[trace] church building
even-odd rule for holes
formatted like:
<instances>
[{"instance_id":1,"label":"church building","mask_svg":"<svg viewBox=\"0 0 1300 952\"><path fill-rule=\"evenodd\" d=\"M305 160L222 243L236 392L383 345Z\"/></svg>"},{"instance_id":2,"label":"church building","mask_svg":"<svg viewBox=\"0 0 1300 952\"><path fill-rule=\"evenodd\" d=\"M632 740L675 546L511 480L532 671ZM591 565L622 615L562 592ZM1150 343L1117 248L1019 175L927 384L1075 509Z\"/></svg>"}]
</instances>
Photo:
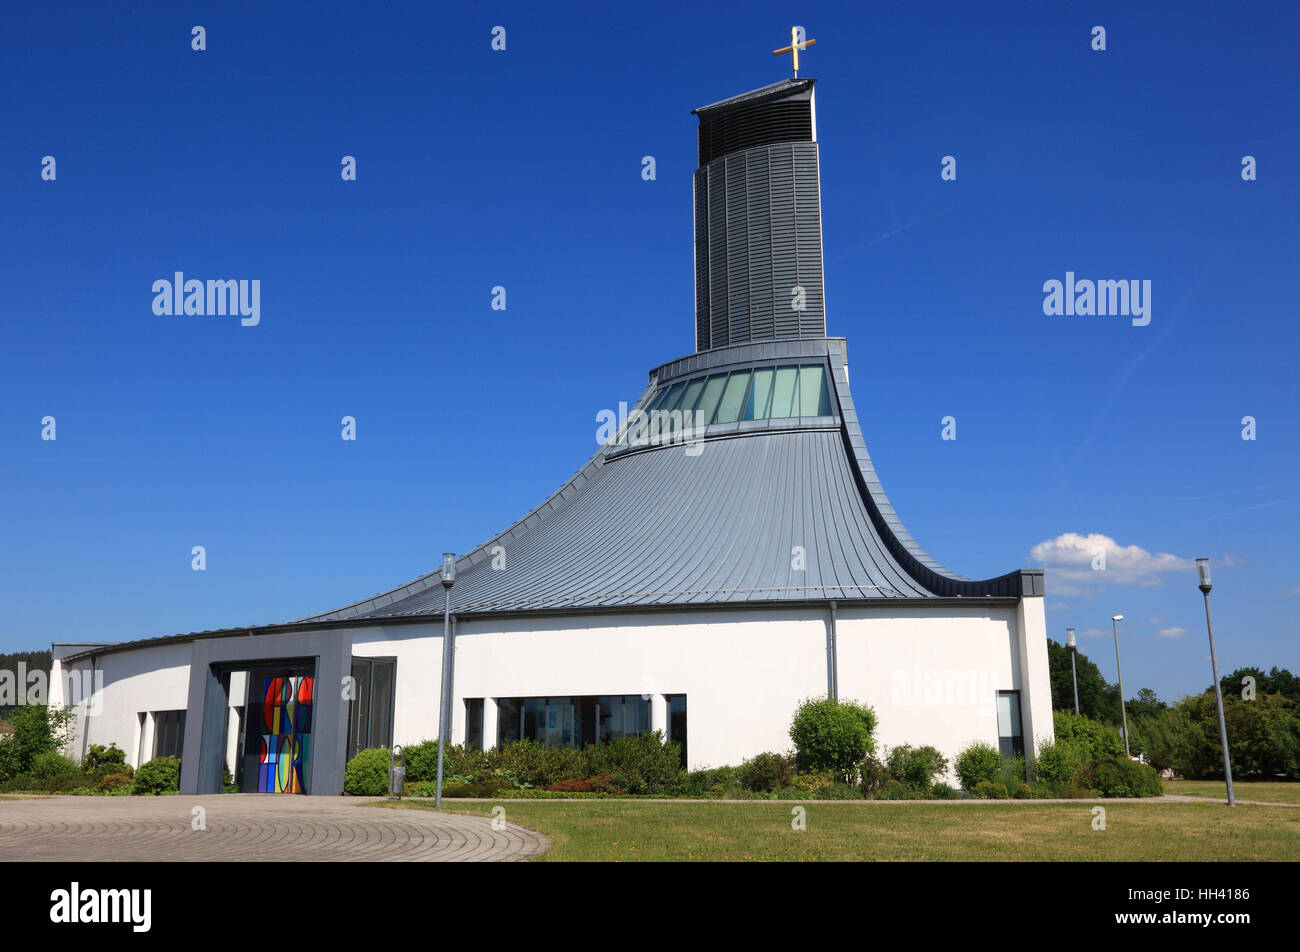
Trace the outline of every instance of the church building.
<instances>
[{"instance_id":1,"label":"church building","mask_svg":"<svg viewBox=\"0 0 1300 952\"><path fill-rule=\"evenodd\" d=\"M952 574L927 553L906 530L877 477L851 393L849 342L827 335L814 78L794 78L698 108L698 168L694 173L695 351L653 368L635 406L573 476L517 522L454 561L454 585L445 590L440 569L379 594L298 621L109 644L56 644L52 697L78 708L72 755L115 741L135 766L164 753L182 757L182 793L218 792L226 769L242 791L341 794L345 762L359 750L438 736L445 597L449 600L454 649L451 741L486 748L530 737L551 745L585 745L654 729L683 744L689 768L736 764L760 752L787 750L792 715L802 699L826 695L861 701L876 709L878 745L933 745L950 758L973 740L1029 753L1053 734L1041 571L1023 569L980 581ZM72 697L63 682L92 686Z\"/></svg>"}]
</instances>

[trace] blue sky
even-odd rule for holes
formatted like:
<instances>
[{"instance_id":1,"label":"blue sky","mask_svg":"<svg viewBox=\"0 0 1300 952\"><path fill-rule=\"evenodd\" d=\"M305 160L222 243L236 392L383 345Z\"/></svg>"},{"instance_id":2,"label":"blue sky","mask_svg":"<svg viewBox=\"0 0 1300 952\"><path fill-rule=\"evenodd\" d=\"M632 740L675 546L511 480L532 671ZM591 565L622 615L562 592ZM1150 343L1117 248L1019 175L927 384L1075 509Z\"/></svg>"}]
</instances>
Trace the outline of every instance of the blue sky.
<instances>
[{"instance_id":1,"label":"blue sky","mask_svg":"<svg viewBox=\"0 0 1300 952\"><path fill-rule=\"evenodd\" d=\"M288 620L364 597L435 568L444 549L465 551L516 519L564 481L595 448L596 412L638 396L651 366L693 351L691 188L697 107L788 76L788 63L771 55L797 21L819 42L804 55L803 74L817 77L829 334L848 337L851 378L868 446L894 505L918 541L949 568L974 578L1045 565L1049 634L1103 632L1122 611L1126 685L1174 697L1210 683L1202 608L1189 559L1213 556L1220 665L1300 666L1295 538L1300 519L1296 282L1300 14L1292 3L1217 10L1210 4L1070 4L746 5L577 6L498 3L480 10L396 2L370 5L164 4L6 8L0 39L2 349L0 355L0 651ZM154 315L151 284L180 270L191 277L260 279L262 321ZM1080 278L1151 280L1151 321L1044 315L1042 284L1070 271ZM1087 634L1081 646L1113 677L1111 643ZM340 180L341 156L357 157L357 181ZM191 546L206 546L207 571L191 571ZM957 158L957 181L940 181L942 156ZM357 441L340 440L342 416L357 418ZM1107 571L1090 571L1093 546L1107 548ZM1242 156L1256 156L1258 180L1242 181ZM489 308L492 286L507 288L506 311ZM657 180L641 179L641 156L656 157ZM506 52L489 49L495 25L506 27ZM193 25L206 27L207 50L191 50ZM56 417L57 441L41 440L43 416ZM1091 50L1093 26L1106 27L1106 51ZM939 438L946 415L957 418L957 440ZM57 179L41 180L43 156L55 156ZM1246 415L1257 418L1257 439L1240 438Z\"/></svg>"}]
</instances>

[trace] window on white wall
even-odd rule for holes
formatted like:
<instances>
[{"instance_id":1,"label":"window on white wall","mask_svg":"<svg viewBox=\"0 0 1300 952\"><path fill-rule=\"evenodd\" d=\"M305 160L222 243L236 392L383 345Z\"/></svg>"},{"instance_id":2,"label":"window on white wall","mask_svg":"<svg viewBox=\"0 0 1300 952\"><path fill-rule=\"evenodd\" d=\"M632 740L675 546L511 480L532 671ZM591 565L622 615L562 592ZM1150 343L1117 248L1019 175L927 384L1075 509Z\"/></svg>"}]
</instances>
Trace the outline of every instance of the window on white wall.
<instances>
[{"instance_id":1,"label":"window on white wall","mask_svg":"<svg viewBox=\"0 0 1300 952\"><path fill-rule=\"evenodd\" d=\"M182 757L186 714L185 710L153 712L154 724L153 757Z\"/></svg>"},{"instance_id":2,"label":"window on white wall","mask_svg":"<svg viewBox=\"0 0 1300 952\"><path fill-rule=\"evenodd\" d=\"M1021 716L1020 691L1004 691L997 694L997 713L999 736L999 747L1004 757L1010 758L1024 753L1023 733Z\"/></svg>"}]
</instances>

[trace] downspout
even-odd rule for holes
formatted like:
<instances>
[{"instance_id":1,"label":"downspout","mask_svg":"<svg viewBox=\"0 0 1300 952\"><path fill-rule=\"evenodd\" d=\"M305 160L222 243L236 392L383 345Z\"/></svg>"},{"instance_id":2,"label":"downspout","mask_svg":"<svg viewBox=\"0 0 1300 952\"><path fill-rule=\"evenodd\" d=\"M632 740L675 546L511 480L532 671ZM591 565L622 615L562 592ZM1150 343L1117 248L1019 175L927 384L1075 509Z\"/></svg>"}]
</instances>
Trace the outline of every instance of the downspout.
<instances>
[{"instance_id":1,"label":"downspout","mask_svg":"<svg viewBox=\"0 0 1300 952\"><path fill-rule=\"evenodd\" d=\"M835 600L829 600L829 605L828 656L828 696L834 700L838 699L837 629L837 604Z\"/></svg>"}]
</instances>

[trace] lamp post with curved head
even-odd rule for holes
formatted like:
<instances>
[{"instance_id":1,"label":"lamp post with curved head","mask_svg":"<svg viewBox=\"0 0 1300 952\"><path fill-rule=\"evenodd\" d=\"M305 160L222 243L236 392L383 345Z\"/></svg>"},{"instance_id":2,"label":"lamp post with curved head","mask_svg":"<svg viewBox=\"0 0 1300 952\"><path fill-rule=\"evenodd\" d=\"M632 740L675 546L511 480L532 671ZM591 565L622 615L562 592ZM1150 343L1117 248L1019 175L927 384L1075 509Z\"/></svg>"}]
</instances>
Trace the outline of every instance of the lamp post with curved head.
<instances>
[{"instance_id":1,"label":"lamp post with curved head","mask_svg":"<svg viewBox=\"0 0 1300 952\"><path fill-rule=\"evenodd\" d=\"M435 792L435 807L441 807L446 738L450 727L451 711L453 648L449 606L450 590L455 580L455 553L444 553L441 580L444 590L444 630L437 760Z\"/></svg>"},{"instance_id":2,"label":"lamp post with curved head","mask_svg":"<svg viewBox=\"0 0 1300 952\"><path fill-rule=\"evenodd\" d=\"M1077 676L1075 664L1075 656L1077 652L1077 646L1075 630L1073 627L1068 627L1067 633L1066 645L1071 657L1072 678L1074 694L1074 704L1076 716L1080 713L1078 700L1077 683Z\"/></svg>"},{"instance_id":3,"label":"lamp post with curved head","mask_svg":"<svg viewBox=\"0 0 1300 952\"><path fill-rule=\"evenodd\" d=\"M1129 745L1129 735L1127 727L1126 709L1118 645L1117 622L1125 617L1121 614L1116 614L1112 619L1115 643L1119 688L1125 748L1126 757L1131 757Z\"/></svg>"},{"instance_id":4,"label":"lamp post with curved head","mask_svg":"<svg viewBox=\"0 0 1300 952\"><path fill-rule=\"evenodd\" d=\"M1235 806L1235 797L1231 770L1221 685L1217 663L1209 601L1209 595L1212 585L1208 558L1196 558L1198 574L1198 586L1203 594L1204 600L1217 706L1228 802L1229 806Z\"/></svg>"}]
</instances>

